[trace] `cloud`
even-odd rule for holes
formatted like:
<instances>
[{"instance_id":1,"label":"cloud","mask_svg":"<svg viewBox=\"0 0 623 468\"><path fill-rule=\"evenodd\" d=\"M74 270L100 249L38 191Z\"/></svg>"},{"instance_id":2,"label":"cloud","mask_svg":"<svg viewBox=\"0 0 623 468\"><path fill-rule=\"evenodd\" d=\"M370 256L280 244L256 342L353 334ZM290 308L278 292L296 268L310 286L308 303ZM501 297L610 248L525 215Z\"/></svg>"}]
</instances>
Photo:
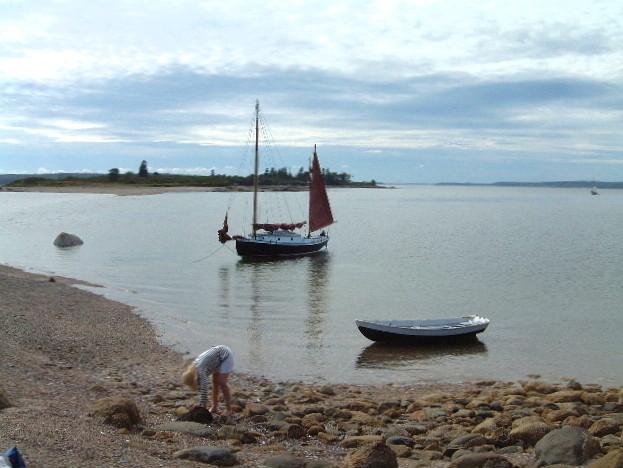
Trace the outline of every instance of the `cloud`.
<instances>
[{"instance_id":1,"label":"cloud","mask_svg":"<svg viewBox=\"0 0 623 468\"><path fill-rule=\"evenodd\" d=\"M354 79L318 70L262 70L253 77L204 74L193 68L179 65L166 67L156 74L130 76L120 79L89 81L68 87L21 84L2 96L2 100L20 114L12 117L12 123L0 127L11 132L6 138L20 139L19 132L61 142L132 142L146 144L167 142L191 145L223 146L245 144L253 117L253 102L259 97L267 120L281 145L342 144L373 147L373 151L388 147L457 147L510 149L550 145L554 141L564 149L564 140L581 127L586 134L619 126L622 115L616 108L623 102L623 86L610 82L576 77L504 78L485 80L466 74L435 74L391 81ZM599 127L591 130L592 124L599 122Z\"/></svg>"},{"instance_id":2,"label":"cloud","mask_svg":"<svg viewBox=\"0 0 623 468\"><path fill-rule=\"evenodd\" d=\"M73 156L77 168L91 166L84 155L97 159L97 167L121 166L125 157L157 160L160 167L183 170L182 160L192 171L221 166L248 140L255 99L260 99L264 114L280 146L289 148L334 147L367 162L397 157L417 159L424 151L448 159L452 153L482 163L484 156L502 161L509 155L536 161L581 159L620 149L623 120L623 49L623 22L617 2L570 0L563 9L555 2L532 4L425 0L398 0L362 3L353 0L312 5L271 0L250 5L243 0L134 3L129 0L94 1L84 5L73 0L43 3L35 10L28 2L0 1L0 162L32 160L31 167L53 167L44 154L55 155L57 165L67 167L61 153ZM212 166L200 159L208 152L224 157ZM357 167L353 159L341 163Z\"/></svg>"}]
</instances>

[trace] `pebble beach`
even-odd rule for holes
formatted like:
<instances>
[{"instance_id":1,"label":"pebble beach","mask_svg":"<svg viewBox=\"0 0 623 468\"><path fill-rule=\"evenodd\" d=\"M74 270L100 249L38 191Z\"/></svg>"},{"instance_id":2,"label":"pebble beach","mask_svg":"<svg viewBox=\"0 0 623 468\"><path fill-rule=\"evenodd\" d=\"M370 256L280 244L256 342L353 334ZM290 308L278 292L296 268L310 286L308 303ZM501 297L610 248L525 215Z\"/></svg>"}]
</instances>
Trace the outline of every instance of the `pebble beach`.
<instances>
[{"instance_id":1,"label":"pebble beach","mask_svg":"<svg viewBox=\"0 0 623 468\"><path fill-rule=\"evenodd\" d=\"M72 286L79 281L28 273L6 266L0 266L0 322L3 335L0 350L0 449L18 446L29 467L108 466L157 467L229 466L286 468L293 467L513 467L556 466L623 467L623 389L575 381L548 382L535 377L518 376L516 382L485 381L460 384L360 385L311 385L293 381L273 382L256 376L234 373L231 380L235 413L230 419L218 416L209 424L177 420L198 400L196 394L180 384L181 368L192 357L163 346L154 328L131 307Z\"/></svg>"}]
</instances>

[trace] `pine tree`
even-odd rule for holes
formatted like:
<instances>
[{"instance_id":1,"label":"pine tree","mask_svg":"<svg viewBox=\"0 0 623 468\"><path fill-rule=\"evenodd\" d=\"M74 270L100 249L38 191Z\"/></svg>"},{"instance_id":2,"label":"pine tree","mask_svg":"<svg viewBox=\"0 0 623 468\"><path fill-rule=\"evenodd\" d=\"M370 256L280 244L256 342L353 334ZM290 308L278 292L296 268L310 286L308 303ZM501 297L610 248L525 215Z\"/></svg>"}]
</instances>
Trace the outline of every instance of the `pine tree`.
<instances>
[{"instance_id":1,"label":"pine tree","mask_svg":"<svg viewBox=\"0 0 623 468\"><path fill-rule=\"evenodd\" d=\"M149 175L147 167L147 161L145 160L143 160L141 164L138 172L138 176L141 177L146 177Z\"/></svg>"}]
</instances>

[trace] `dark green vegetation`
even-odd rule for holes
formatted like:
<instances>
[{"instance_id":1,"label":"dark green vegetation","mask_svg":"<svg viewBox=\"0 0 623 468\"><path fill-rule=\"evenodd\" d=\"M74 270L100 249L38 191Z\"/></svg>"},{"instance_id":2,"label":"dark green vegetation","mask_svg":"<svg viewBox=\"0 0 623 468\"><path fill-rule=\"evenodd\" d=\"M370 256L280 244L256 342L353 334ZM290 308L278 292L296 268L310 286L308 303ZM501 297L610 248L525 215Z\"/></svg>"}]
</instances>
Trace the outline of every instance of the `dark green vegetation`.
<instances>
[{"instance_id":1,"label":"dark green vegetation","mask_svg":"<svg viewBox=\"0 0 623 468\"><path fill-rule=\"evenodd\" d=\"M111 168L107 174L90 175L86 176L68 175L61 177L50 178L46 176L30 176L11 181L7 186L16 187L49 186L57 187L62 186L109 185L113 184L168 187L181 186L218 187L253 186L253 176L232 176L212 173L208 176L149 173L147 169L147 162L142 161L138 174L130 172L121 174L118 168ZM301 167L297 173L293 174L286 168L277 169L271 168L259 175L259 186L307 186L310 174ZM376 181L362 182L352 182L350 174L333 172L323 169L326 184L330 186L359 187L376 187Z\"/></svg>"}]
</instances>

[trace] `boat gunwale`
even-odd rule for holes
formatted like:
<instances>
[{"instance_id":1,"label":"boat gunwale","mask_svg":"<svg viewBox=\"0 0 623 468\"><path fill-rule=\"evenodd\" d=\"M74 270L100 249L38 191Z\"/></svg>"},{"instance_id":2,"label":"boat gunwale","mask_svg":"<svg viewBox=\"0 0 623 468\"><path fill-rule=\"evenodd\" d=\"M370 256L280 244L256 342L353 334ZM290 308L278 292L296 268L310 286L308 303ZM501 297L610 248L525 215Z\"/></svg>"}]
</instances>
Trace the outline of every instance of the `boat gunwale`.
<instances>
[{"instance_id":1,"label":"boat gunwale","mask_svg":"<svg viewBox=\"0 0 623 468\"><path fill-rule=\"evenodd\" d=\"M451 325L442 325L444 320L449 321L463 319L471 319L476 316L467 316L448 319L434 319L429 321L436 322L441 322L437 325L421 326L405 326L391 325L392 321L381 321L355 320L357 327L400 336L449 336L480 333L486 329L490 323L489 319L483 318L484 321L477 323L470 323L465 320ZM421 323L428 321L406 320L395 321L398 322L408 322Z\"/></svg>"}]
</instances>

